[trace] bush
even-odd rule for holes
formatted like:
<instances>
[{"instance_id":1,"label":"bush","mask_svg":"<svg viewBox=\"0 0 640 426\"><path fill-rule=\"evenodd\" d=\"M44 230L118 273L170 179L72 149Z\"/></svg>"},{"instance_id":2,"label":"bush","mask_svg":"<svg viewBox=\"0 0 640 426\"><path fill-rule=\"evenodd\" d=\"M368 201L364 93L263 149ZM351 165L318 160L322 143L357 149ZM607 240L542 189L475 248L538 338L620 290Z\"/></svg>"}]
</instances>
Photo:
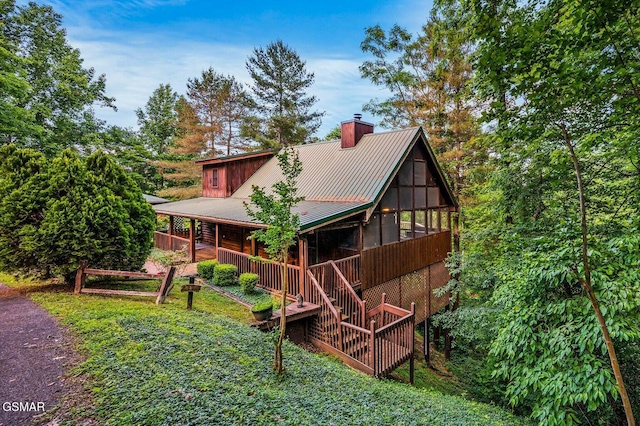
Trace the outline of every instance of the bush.
<instances>
[{"instance_id":1,"label":"bush","mask_svg":"<svg viewBox=\"0 0 640 426\"><path fill-rule=\"evenodd\" d=\"M218 260L205 260L197 263L197 272L199 276L207 280L212 280L214 277L214 269L218 264Z\"/></svg>"},{"instance_id":2,"label":"bush","mask_svg":"<svg viewBox=\"0 0 640 426\"><path fill-rule=\"evenodd\" d=\"M259 280L259 276L254 273L242 273L239 278L239 282L241 289L245 294L249 294L254 292L257 284Z\"/></svg>"},{"instance_id":3,"label":"bush","mask_svg":"<svg viewBox=\"0 0 640 426\"><path fill-rule=\"evenodd\" d=\"M237 270L237 266L230 264L219 264L215 266L214 271L213 280L214 284L221 286L227 286L235 284L236 280Z\"/></svg>"},{"instance_id":4,"label":"bush","mask_svg":"<svg viewBox=\"0 0 640 426\"><path fill-rule=\"evenodd\" d=\"M266 301L259 302L254 305L251 310L253 312L260 312L268 310L272 308L273 304L271 300L264 300Z\"/></svg>"},{"instance_id":5,"label":"bush","mask_svg":"<svg viewBox=\"0 0 640 426\"><path fill-rule=\"evenodd\" d=\"M68 149L49 161L41 154L29 149L19 149L12 145L0 147L0 245L0 270L44 277L60 276L72 284L80 261L87 260L91 268L127 270L137 270L142 267L152 247L155 224L155 212L128 173L106 154L97 152L85 158Z\"/></svg>"}]
</instances>

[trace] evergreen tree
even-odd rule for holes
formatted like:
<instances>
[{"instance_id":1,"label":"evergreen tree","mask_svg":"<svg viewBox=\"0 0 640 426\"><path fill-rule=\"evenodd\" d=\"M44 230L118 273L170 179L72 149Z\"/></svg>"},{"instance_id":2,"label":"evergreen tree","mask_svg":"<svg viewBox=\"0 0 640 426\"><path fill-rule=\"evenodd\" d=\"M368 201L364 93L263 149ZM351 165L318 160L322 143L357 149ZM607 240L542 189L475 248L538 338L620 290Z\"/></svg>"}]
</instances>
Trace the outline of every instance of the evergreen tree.
<instances>
[{"instance_id":1,"label":"evergreen tree","mask_svg":"<svg viewBox=\"0 0 640 426\"><path fill-rule=\"evenodd\" d=\"M68 284L72 282L79 262L86 259L92 266L111 269L139 269L150 252L155 221L155 215L150 205L143 199L141 191L122 169L102 152L95 153L84 160L70 150L66 150L59 156L48 162L42 154L29 149L17 149L13 144L0 148L0 221L3 231L0 235L0 268L7 271L46 277L62 276Z\"/></svg>"},{"instance_id":2,"label":"evergreen tree","mask_svg":"<svg viewBox=\"0 0 640 426\"><path fill-rule=\"evenodd\" d=\"M314 83L314 73L306 71L306 64L292 48L279 40L270 44L265 48L254 48L253 55L249 57L246 63L246 67L253 81L252 89L257 111L264 119L264 126L254 120L253 126L248 126L247 130L253 132L252 137L260 143L263 148L268 148L301 144L309 140L319 127L324 113L310 110L317 101L317 97L307 95L306 90Z\"/></svg>"}]
</instances>

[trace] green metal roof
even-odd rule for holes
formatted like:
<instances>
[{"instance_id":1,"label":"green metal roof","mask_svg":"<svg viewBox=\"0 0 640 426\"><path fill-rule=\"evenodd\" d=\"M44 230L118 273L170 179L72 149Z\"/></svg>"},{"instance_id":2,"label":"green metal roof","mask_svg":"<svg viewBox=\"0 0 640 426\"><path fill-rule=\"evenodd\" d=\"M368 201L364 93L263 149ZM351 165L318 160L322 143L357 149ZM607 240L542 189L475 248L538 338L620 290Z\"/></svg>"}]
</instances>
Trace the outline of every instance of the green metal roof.
<instances>
[{"instance_id":1,"label":"green metal roof","mask_svg":"<svg viewBox=\"0 0 640 426\"><path fill-rule=\"evenodd\" d=\"M300 214L302 232L326 223L364 211L370 214L413 146L420 136L427 140L419 126L407 129L369 134L364 135L355 147L342 149L340 140L295 146L302 164L302 171L297 181L299 194L306 199L298 205L295 212ZM254 185L269 189L283 177L276 158L271 158L259 169L229 198L198 198L154 206L158 213L170 214L205 219L211 218L222 222L243 223L259 226L246 213L244 205L249 199ZM457 207L456 201L438 165L438 170L448 196ZM437 165L433 152L428 148L429 154Z\"/></svg>"},{"instance_id":2,"label":"green metal roof","mask_svg":"<svg viewBox=\"0 0 640 426\"><path fill-rule=\"evenodd\" d=\"M418 127L395 131L367 134L352 148L342 149L340 141L314 143L295 147L302 163L302 171L297 181L299 195L304 196L306 200L319 201L371 203L381 191L406 153L419 128ZM283 177L278 165L277 159L272 158L255 173L231 196L235 198L249 198L253 185L269 188Z\"/></svg>"},{"instance_id":3,"label":"green metal roof","mask_svg":"<svg viewBox=\"0 0 640 426\"><path fill-rule=\"evenodd\" d=\"M233 198L218 198L200 197L193 199L178 201L154 206L157 213L197 218L203 220L212 219L210 220L226 223L245 223L252 226L261 227L248 216L244 205L247 199ZM342 218L365 210L368 203L348 202L322 202L305 200L301 202L292 211L300 215L301 231L309 230L332 220Z\"/></svg>"}]
</instances>

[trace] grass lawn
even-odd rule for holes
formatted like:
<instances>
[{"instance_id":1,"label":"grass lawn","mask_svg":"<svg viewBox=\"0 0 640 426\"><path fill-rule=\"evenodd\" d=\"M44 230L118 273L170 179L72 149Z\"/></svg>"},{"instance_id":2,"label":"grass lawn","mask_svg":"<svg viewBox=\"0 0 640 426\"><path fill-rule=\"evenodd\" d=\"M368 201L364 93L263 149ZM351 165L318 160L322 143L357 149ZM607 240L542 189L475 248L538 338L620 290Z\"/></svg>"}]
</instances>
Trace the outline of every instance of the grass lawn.
<instances>
[{"instance_id":1,"label":"grass lawn","mask_svg":"<svg viewBox=\"0 0 640 426\"><path fill-rule=\"evenodd\" d=\"M151 298L127 297L75 296L69 292L31 291L29 296L56 317L78 337L87 360L73 370L72 374L84 376L93 402L57 415L65 420L60 424L74 424L89 416L102 425L201 425L224 424L270 425L275 424L298 425L308 424L337 425L519 425L525 422L498 408L429 390L417 389L402 383L375 379L352 370L331 357L309 353L287 341L284 348L286 373L280 378L271 371L273 348L272 335L262 333L246 325L252 318L250 312L244 307L205 289L195 295L193 311L186 311L186 296L176 285L164 305L156 306ZM30 285L0 274L0 281L15 287Z\"/></svg>"}]
</instances>

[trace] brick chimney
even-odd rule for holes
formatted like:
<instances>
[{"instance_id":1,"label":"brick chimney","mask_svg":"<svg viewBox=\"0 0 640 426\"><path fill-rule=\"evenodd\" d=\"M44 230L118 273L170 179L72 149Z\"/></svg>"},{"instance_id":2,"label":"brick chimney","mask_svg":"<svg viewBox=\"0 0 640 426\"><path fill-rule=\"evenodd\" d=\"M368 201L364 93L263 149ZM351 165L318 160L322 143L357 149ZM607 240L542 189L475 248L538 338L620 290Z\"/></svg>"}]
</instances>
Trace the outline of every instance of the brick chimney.
<instances>
[{"instance_id":1,"label":"brick chimney","mask_svg":"<svg viewBox=\"0 0 640 426\"><path fill-rule=\"evenodd\" d=\"M372 133L374 128L373 124L368 123L361 121L362 114L354 114L354 118L352 120L341 122L341 147L342 149L354 147L365 134Z\"/></svg>"}]
</instances>

